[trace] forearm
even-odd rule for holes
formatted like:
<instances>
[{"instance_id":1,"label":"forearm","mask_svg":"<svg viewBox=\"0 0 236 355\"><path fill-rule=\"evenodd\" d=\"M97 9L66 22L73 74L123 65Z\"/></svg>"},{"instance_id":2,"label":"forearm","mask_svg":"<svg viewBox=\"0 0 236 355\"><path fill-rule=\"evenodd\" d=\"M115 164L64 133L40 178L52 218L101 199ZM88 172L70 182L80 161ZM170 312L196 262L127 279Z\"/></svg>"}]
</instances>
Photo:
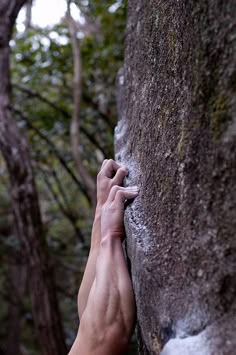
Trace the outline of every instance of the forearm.
<instances>
[{"instance_id":1,"label":"forearm","mask_svg":"<svg viewBox=\"0 0 236 355\"><path fill-rule=\"evenodd\" d=\"M133 330L134 310L134 297L130 277L127 268L122 246L121 240L110 235L106 235L101 242L99 256L97 262L95 280L92 286L85 311L81 320L81 331L79 334L83 333L84 338L86 331L88 336L88 344L96 340L96 342L93 347L93 354L100 355L100 352L94 352L94 349L102 349L101 354L123 354ZM91 334L88 333L91 329Z\"/></svg>"},{"instance_id":2,"label":"forearm","mask_svg":"<svg viewBox=\"0 0 236 355\"><path fill-rule=\"evenodd\" d=\"M87 305L81 319L79 331L76 339L69 355L111 355L123 355L127 349L129 340L132 333L134 314L134 300L131 282L127 269L121 242L120 240L108 235L101 240L100 249L96 270L95 278L87 301Z\"/></svg>"},{"instance_id":3,"label":"forearm","mask_svg":"<svg viewBox=\"0 0 236 355\"><path fill-rule=\"evenodd\" d=\"M108 325L116 321L116 325L120 328L121 331L128 339L132 334L135 312L135 306L133 290L130 276L128 271L121 240L120 239L108 234L102 239L101 243L99 256L96 271L96 294L104 295L104 305L101 301L101 307L97 309L100 313L102 321Z\"/></svg>"},{"instance_id":4,"label":"forearm","mask_svg":"<svg viewBox=\"0 0 236 355\"><path fill-rule=\"evenodd\" d=\"M79 318L81 319L83 313L87 304L88 297L95 277L96 271L96 262L98 257L100 244L101 240L101 207L98 203L95 214L92 231L91 238L91 245L88 259L83 277L78 296L78 308Z\"/></svg>"},{"instance_id":5,"label":"forearm","mask_svg":"<svg viewBox=\"0 0 236 355\"><path fill-rule=\"evenodd\" d=\"M123 340L122 335L119 334L115 339L113 335L111 336L109 331L103 331L103 329L99 329L99 332L93 330L95 329L90 328L90 324L86 320L82 320L80 324L80 328L75 341L69 355L113 355L124 355L126 352L128 347L128 343L126 339Z\"/></svg>"},{"instance_id":6,"label":"forearm","mask_svg":"<svg viewBox=\"0 0 236 355\"><path fill-rule=\"evenodd\" d=\"M135 315L135 307L133 290L122 247L122 241L124 230L123 222L124 206L125 200L137 197L138 193L138 187L121 187L124 178L127 174L127 169L121 166L112 160L105 160L99 173L97 178L98 190L97 198L102 206L97 208L91 238L91 248L86 268L80 289L78 299L78 304L80 320L80 328L73 346L69 355L123 355L127 348L129 340L133 330ZM101 241L101 233L103 233L103 237Z\"/></svg>"}]
</instances>

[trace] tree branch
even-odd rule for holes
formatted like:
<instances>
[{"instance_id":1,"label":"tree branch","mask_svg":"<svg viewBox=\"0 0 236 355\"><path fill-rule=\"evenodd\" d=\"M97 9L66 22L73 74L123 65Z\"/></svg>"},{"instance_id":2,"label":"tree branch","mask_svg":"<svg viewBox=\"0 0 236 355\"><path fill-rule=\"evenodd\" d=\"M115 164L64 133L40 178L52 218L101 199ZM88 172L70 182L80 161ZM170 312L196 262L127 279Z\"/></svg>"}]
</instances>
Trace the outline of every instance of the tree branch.
<instances>
[{"instance_id":1,"label":"tree branch","mask_svg":"<svg viewBox=\"0 0 236 355\"><path fill-rule=\"evenodd\" d=\"M53 170L52 168L51 173L58 187L58 189L62 197L67 210L70 210L70 205L63 187L57 173L54 168ZM72 214L74 215L73 212Z\"/></svg>"},{"instance_id":2,"label":"tree branch","mask_svg":"<svg viewBox=\"0 0 236 355\"><path fill-rule=\"evenodd\" d=\"M65 110L64 109L53 102L49 100L38 92L34 91L19 84L15 83L14 82L13 87L26 94L30 97L34 97L45 103L51 107L55 110L59 112L65 117L69 119L70 119L70 114Z\"/></svg>"},{"instance_id":3,"label":"tree branch","mask_svg":"<svg viewBox=\"0 0 236 355\"><path fill-rule=\"evenodd\" d=\"M31 27L32 16L32 12L33 0L27 0L26 5L26 13L25 28L26 33Z\"/></svg>"},{"instance_id":4,"label":"tree branch","mask_svg":"<svg viewBox=\"0 0 236 355\"><path fill-rule=\"evenodd\" d=\"M12 11L9 16L10 18L11 27L13 28L14 25L19 12L20 12L21 9L25 4L27 0L12 0L11 3L15 5L13 6Z\"/></svg>"},{"instance_id":5,"label":"tree branch","mask_svg":"<svg viewBox=\"0 0 236 355\"><path fill-rule=\"evenodd\" d=\"M112 124L111 120L108 114L101 111L99 107L99 104L93 100L92 99L90 96L83 92L82 97L84 101L85 102L93 107L94 110L98 112L100 116L107 125L108 126L110 131L113 132L115 127L114 124Z\"/></svg>"},{"instance_id":6,"label":"tree branch","mask_svg":"<svg viewBox=\"0 0 236 355\"><path fill-rule=\"evenodd\" d=\"M25 260L28 274L30 273L29 283L29 287L31 298L35 329L41 349L41 353L45 355L57 354L58 355L63 355L67 353L67 349L64 337L63 330L55 287L52 267L47 250L38 197L28 145L26 140L20 131L13 117L11 109L10 53L9 42L15 19L24 1L2 0L0 3L0 76L1 80L0 91L0 148L6 163L10 180L10 192L14 217L14 229L20 243L22 254ZM6 5L5 12L1 12L3 8L2 4Z\"/></svg>"},{"instance_id":7,"label":"tree branch","mask_svg":"<svg viewBox=\"0 0 236 355\"><path fill-rule=\"evenodd\" d=\"M12 108L13 112L14 112L20 116L26 123L28 127L34 131L42 140L44 140L51 151L56 157L59 161L63 167L71 177L76 184L79 188L84 194L87 198L90 203L91 203L90 198L86 190L74 173L70 168L67 163L63 157L49 138L45 135L37 128L33 125L32 124L28 118L20 111L18 109Z\"/></svg>"},{"instance_id":8,"label":"tree branch","mask_svg":"<svg viewBox=\"0 0 236 355\"><path fill-rule=\"evenodd\" d=\"M30 89L24 87L18 84L14 84L13 87L17 89L26 94L30 97L34 97L38 99L42 102L43 102L64 116L65 118L70 119L71 117L69 113L61 107L46 98L39 93ZM81 131L94 146L101 151L104 157L108 156L107 152L105 150L95 138L93 135L91 135L82 125L81 130ZM86 101L91 104L96 108L96 104L91 101L90 102L88 97L86 97ZM102 118L103 116L102 112L98 111Z\"/></svg>"},{"instance_id":9,"label":"tree branch","mask_svg":"<svg viewBox=\"0 0 236 355\"><path fill-rule=\"evenodd\" d=\"M67 10L66 19L68 24L72 47L74 66L73 91L73 95L74 105L72 118L71 123L70 131L72 148L73 156L75 161L76 167L78 173L81 177L87 189L92 202L94 209L96 205L96 186L95 182L82 162L81 159L79 148L80 143L79 139L80 135L80 115L81 103L82 81L82 66L81 51L79 42L77 38L77 27L76 23L71 15L70 10L70 2L68 2L68 6Z\"/></svg>"},{"instance_id":10,"label":"tree branch","mask_svg":"<svg viewBox=\"0 0 236 355\"><path fill-rule=\"evenodd\" d=\"M60 210L65 217L69 220L72 225L76 235L82 244L86 243L83 235L81 231L78 227L76 223L76 218L73 213L69 208L64 207L58 196L54 190L52 185L48 176L48 172L41 168L40 169L44 179L44 181L49 191L52 195Z\"/></svg>"}]
</instances>

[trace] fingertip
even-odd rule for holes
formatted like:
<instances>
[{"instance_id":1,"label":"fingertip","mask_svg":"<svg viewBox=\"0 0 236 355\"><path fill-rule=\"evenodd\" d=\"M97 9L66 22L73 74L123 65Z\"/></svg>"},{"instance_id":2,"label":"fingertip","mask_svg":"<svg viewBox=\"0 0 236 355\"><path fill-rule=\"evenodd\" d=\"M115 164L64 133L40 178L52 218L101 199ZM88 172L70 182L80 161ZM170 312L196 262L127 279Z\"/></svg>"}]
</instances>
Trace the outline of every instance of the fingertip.
<instances>
[{"instance_id":1,"label":"fingertip","mask_svg":"<svg viewBox=\"0 0 236 355\"><path fill-rule=\"evenodd\" d=\"M135 194L135 197L139 196L139 192L138 190Z\"/></svg>"},{"instance_id":2,"label":"fingertip","mask_svg":"<svg viewBox=\"0 0 236 355\"><path fill-rule=\"evenodd\" d=\"M131 189L132 190L127 190L126 194L127 196L127 198L133 198L135 195L135 197L138 196L139 192L139 190Z\"/></svg>"},{"instance_id":3,"label":"fingertip","mask_svg":"<svg viewBox=\"0 0 236 355\"><path fill-rule=\"evenodd\" d=\"M101 166L101 169L103 169L106 164L108 160L109 159L104 159Z\"/></svg>"},{"instance_id":4,"label":"fingertip","mask_svg":"<svg viewBox=\"0 0 236 355\"><path fill-rule=\"evenodd\" d=\"M122 170L125 174L126 176L128 173L128 169L124 166L121 167Z\"/></svg>"},{"instance_id":5,"label":"fingertip","mask_svg":"<svg viewBox=\"0 0 236 355\"><path fill-rule=\"evenodd\" d=\"M139 194L139 188L136 186L133 186L125 188L127 189L126 191L127 199L132 199L136 198Z\"/></svg>"},{"instance_id":6,"label":"fingertip","mask_svg":"<svg viewBox=\"0 0 236 355\"><path fill-rule=\"evenodd\" d=\"M135 191L139 192L139 187L137 186L130 186L126 187L126 189L131 191Z\"/></svg>"},{"instance_id":7,"label":"fingertip","mask_svg":"<svg viewBox=\"0 0 236 355\"><path fill-rule=\"evenodd\" d=\"M124 167L120 167L117 171L113 179L113 182L119 185L122 185L123 180L126 175L127 175L127 171Z\"/></svg>"},{"instance_id":8,"label":"fingertip","mask_svg":"<svg viewBox=\"0 0 236 355\"><path fill-rule=\"evenodd\" d=\"M121 164L120 166L127 171L128 171L128 169L125 165Z\"/></svg>"}]
</instances>

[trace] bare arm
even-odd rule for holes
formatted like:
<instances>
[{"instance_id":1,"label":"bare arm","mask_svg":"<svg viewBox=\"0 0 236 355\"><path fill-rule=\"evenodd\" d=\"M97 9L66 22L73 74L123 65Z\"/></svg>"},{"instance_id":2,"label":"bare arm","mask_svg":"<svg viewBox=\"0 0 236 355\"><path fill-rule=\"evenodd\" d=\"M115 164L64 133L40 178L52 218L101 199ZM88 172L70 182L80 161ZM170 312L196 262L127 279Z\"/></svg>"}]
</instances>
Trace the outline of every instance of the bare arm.
<instances>
[{"instance_id":1,"label":"bare arm","mask_svg":"<svg viewBox=\"0 0 236 355\"><path fill-rule=\"evenodd\" d=\"M135 307L133 291L131 282L122 248L122 239L124 234L123 219L124 203L126 199L137 197L137 188L123 188L115 185L111 190L107 201L102 210L101 225L101 233L102 237L96 267L95 278L88 299L86 308L81 319L80 328L75 342L71 350L70 355L114 355L122 355L127 348L129 339L132 333L135 315Z\"/></svg>"},{"instance_id":2,"label":"bare arm","mask_svg":"<svg viewBox=\"0 0 236 355\"><path fill-rule=\"evenodd\" d=\"M87 304L88 297L93 283L95 278L95 273L97 258L98 257L101 239L101 214L102 208L107 200L110 191L113 185L121 185L125 176L127 173L127 169L122 166L111 159L109 160L104 160L100 171L97 178L97 206L94 219L91 238L91 244L90 251L82 282L80 288L78 295L78 310L80 320Z\"/></svg>"}]
</instances>

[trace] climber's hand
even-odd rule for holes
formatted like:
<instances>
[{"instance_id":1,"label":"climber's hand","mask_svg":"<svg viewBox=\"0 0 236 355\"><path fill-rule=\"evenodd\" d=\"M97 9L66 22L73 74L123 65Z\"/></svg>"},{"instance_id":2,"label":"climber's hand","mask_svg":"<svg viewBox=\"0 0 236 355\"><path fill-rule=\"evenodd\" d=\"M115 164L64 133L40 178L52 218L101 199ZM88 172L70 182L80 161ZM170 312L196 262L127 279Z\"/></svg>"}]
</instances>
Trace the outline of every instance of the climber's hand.
<instances>
[{"instance_id":1,"label":"climber's hand","mask_svg":"<svg viewBox=\"0 0 236 355\"><path fill-rule=\"evenodd\" d=\"M98 172L97 181L97 201L98 205L102 207L106 201L108 197L110 191L113 186L118 185L122 185L124 177L126 176L128 172L127 168L119 164L113 160L111 159L107 160L106 158L103 163L99 173Z\"/></svg>"},{"instance_id":2,"label":"climber's hand","mask_svg":"<svg viewBox=\"0 0 236 355\"><path fill-rule=\"evenodd\" d=\"M113 238L119 238L123 239L124 235L124 224L123 220L124 214L124 205L126 200L130 199L134 199L138 194L138 186L128 187L122 187L116 185L112 187L107 200L102 209L101 222L101 235L102 239L110 236Z\"/></svg>"}]
</instances>

